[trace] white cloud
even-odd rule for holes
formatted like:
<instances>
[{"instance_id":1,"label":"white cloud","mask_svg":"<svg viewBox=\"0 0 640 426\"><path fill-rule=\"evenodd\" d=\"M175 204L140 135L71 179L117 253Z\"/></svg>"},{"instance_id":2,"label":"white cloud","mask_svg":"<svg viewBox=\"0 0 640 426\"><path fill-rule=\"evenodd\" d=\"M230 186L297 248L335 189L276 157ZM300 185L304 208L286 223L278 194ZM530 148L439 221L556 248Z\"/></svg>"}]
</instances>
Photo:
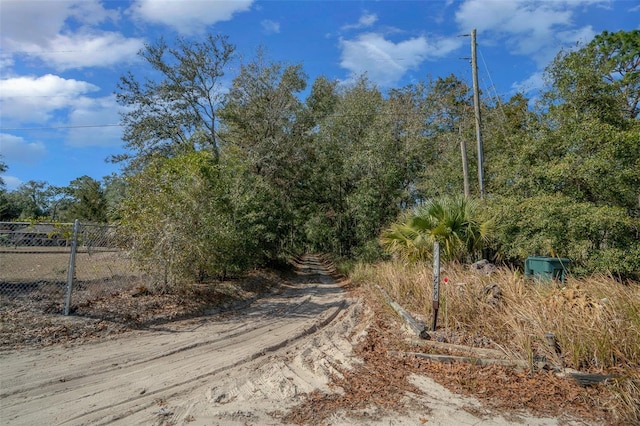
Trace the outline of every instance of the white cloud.
<instances>
[{"instance_id":1,"label":"white cloud","mask_svg":"<svg viewBox=\"0 0 640 426\"><path fill-rule=\"evenodd\" d=\"M13 191L17 189L23 182L23 181L18 178L14 176L7 175L3 175L1 176L4 181L7 190L9 191Z\"/></svg>"},{"instance_id":2,"label":"white cloud","mask_svg":"<svg viewBox=\"0 0 640 426\"><path fill-rule=\"evenodd\" d=\"M543 88L545 83L544 84L543 72L536 72L523 81L512 83L512 89L516 92L521 92L527 94L527 93L536 92Z\"/></svg>"},{"instance_id":3,"label":"white cloud","mask_svg":"<svg viewBox=\"0 0 640 426\"><path fill-rule=\"evenodd\" d=\"M9 55L0 53L0 71L1 73L6 75L9 71L14 65L15 62L14 62L13 58Z\"/></svg>"},{"instance_id":4,"label":"white cloud","mask_svg":"<svg viewBox=\"0 0 640 426\"><path fill-rule=\"evenodd\" d=\"M231 20L235 13L249 11L254 0L224 0L212 1L190 0L177 1L169 0L136 0L131 7L132 14L140 20L167 25L184 34L194 34L202 32L208 25L212 25L218 22Z\"/></svg>"},{"instance_id":5,"label":"white cloud","mask_svg":"<svg viewBox=\"0 0 640 426\"><path fill-rule=\"evenodd\" d=\"M26 1L0 1L0 25L2 29L2 40L4 49L18 49L25 44L37 45L46 44L49 38L58 34L64 27L65 21L71 14L72 1Z\"/></svg>"},{"instance_id":6,"label":"white cloud","mask_svg":"<svg viewBox=\"0 0 640 426\"><path fill-rule=\"evenodd\" d=\"M0 15L2 31L0 38L5 54L22 54L38 58L59 70L92 66L109 66L132 58L143 45L143 40L138 38L127 39L119 33L99 30L96 26L107 21L116 21L119 17L119 11L105 9L99 0L47 1L24 0L26 1L0 1Z\"/></svg>"},{"instance_id":7,"label":"white cloud","mask_svg":"<svg viewBox=\"0 0 640 426\"><path fill-rule=\"evenodd\" d=\"M77 34L70 36L60 34L50 40L49 45L44 48L35 48L30 51L31 55L37 56L59 70L74 69L97 66L109 66L120 63L129 62L135 59L138 51L143 47L144 41L138 38L127 38L118 33L109 32L90 34Z\"/></svg>"},{"instance_id":8,"label":"white cloud","mask_svg":"<svg viewBox=\"0 0 640 426\"><path fill-rule=\"evenodd\" d=\"M359 23L346 25L342 27L342 30L357 29L367 28L372 26L376 21L377 23L378 18L376 14L370 14L365 12L359 19L358 22Z\"/></svg>"},{"instance_id":9,"label":"white cloud","mask_svg":"<svg viewBox=\"0 0 640 426\"><path fill-rule=\"evenodd\" d=\"M280 31L280 23L270 20L266 19L268 20L263 20L261 23L263 30L266 34L270 34L279 33Z\"/></svg>"},{"instance_id":10,"label":"white cloud","mask_svg":"<svg viewBox=\"0 0 640 426\"><path fill-rule=\"evenodd\" d=\"M46 121L51 118L54 111L64 109L74 105L82 99L83 94L100 90L97 86L87 82L70 79L65 79L55 75L48 74L40 77L26 76L9 78L0 80L0 98L1 114L3 121L14 120L21 122L29 122Z\"/></svg>"},{"instance_id":11,"label":"white cloud","mask_svg":"<svg viewBox=\"0 0 640 426\"><path fill-rule=\"evenodd\" d=\"M80 26L94 26L109 20L114 21L118 19L119 15L118 10L106 10L99 0L64 0L48 1L26 0L5 0L0 2L0 21L3 40L11 43L45 45L50 38L68 30L67 25L70 19Z\"/></svg>"},{"instance_id":12,"label":"white cloud","mask_svg":"<svg viewBox=\"0 0 640 426\"><path fill-rule=\"evenodd\" d=\"M562 42L568 44L585 43L585 44L592 40L596 36L596 32L591 25L590 25L574 30L561 31L556 34L557 38Z\"/></svg>"},{"instance_id":13,"label":"white cloud","mask_svg":"<svg viewBox=\"0 0 640 426\"><path fill-rule=\"evenodd\" d=\"M68 126L73 128L67 130L66 145L78 147L91 146L116 146L121 144L122 127L111 125L120 123L119 108L114 95L100 98L93 98L84 95L99 90L97 86L86 82L65 78L49 74L40 77L24 76L0 80L0 107L3 127L29 127L28 123L38 123L38 125ZM81 126L106 125L103 127L81 127ZM4 139L1 151L4 155Z\"/></svg>"},{"instance_id":14,"label":"white cloud","mask_svg":"<svg viewBox=\"0 0 640 426\"><path fill-rule=\"evenodd\" d=\"M8 163L17 162L33 165L38 163L43 158L44 158L47 152L45 145L41 142L37 141L33 142L29 142L21 137L6 133L0 133L0 151L4 160Z\"/></svg>"},{"instance_id":15,"label":"white cloud","mask_svg":"<svg viewBox=\"0 0 640 426\"><path fill-rule=\"evenodd\" d=\"M366 72L371 80L382 86L390 86L397 82L408 70L416 68L424 61L445 56L460 46L462 42L456 38L449 39L445 38L430 40L425 37L417 37L395 43L389 40L385 39L383 35L376 33L365 33L352 40L341 40L340 45L342 52L340 65L350 71L352 76L358 75Z\"/></svg>"},{"instance_id":16,"label":"white cloud","mask_svg":"<svg viewBox=\"0 0 640 426\"><path fill-rule=\"evenodd\" d=\"M581 41L589 41L594 35L591 27L575 28L573 23L574 11L583 6L598 3L607 4L609 0L560 0L548 1L526 0L466 0L459 8L456 13L456 20L462 31L469 31L474 28L488 38L484 42L495 43L505 43L512 53L531 57L541 68L550 61L561 46Z\"/></svg>"},{"instance_id":17,"label":"white cloud","mask_svg":"<svg viewBox=\"0 0 640 426\"><path fill-rule=\"evenodd\" d=\"M108 20L116 22L120 16L120 11L113 9L106 9L104 8L101 0L81 0L79 1L73 1L70 10L70 15L83 24L96 25Z\"/></svg>"},{"instance_id":18,"label":"white cloud","mask_svg":"<svg viewBox=\"0 0 640 426\"><path fill-rule=\"evenodd\" d=\"M69 129L65 143L66 145L76 147L85 147L100 146L105 147L114 146L119 147L122 143L122 135L123 131L122 127L112 125L120 122L119 112L121 107L116 102L115 95L97 99L90 99L86 98L77 104L68 116L68 124L74 128ZM84 126L92 126L97 124L104 125L104 127L81 127Z\"/></svg>"}]
</instances>

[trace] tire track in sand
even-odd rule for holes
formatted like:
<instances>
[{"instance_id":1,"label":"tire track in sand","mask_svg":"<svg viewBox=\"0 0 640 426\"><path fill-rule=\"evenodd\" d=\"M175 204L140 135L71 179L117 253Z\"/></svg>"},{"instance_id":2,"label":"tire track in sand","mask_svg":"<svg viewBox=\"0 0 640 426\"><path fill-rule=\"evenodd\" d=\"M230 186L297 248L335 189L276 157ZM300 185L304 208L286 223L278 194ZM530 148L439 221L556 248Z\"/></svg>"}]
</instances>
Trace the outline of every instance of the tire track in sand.
<instances>
[{"instance_id":1,"label":"tire track in sand","mask_svg":"<svg viewBox=\"0 0 640 426\"><path fill-rule=\"evenodd\" d=\"M345 307L344 293L328 274L327 269L317 257L309 256L301 260L299 283L279 295L271 295L261 299L224 321L207 320L192 329L193 319L176 325L173 330L137 333L113 340L71 348L58 347L40 350L27 350L8 353L0 355L2 390L0 405L0 420L7 425L56 424L98 424L114 422L127 424L127 418L172 397L184 394L223 375L227 376L243 365L289 345L301 338L314 333L329 324Z\"/></svg>"}]
</instances>

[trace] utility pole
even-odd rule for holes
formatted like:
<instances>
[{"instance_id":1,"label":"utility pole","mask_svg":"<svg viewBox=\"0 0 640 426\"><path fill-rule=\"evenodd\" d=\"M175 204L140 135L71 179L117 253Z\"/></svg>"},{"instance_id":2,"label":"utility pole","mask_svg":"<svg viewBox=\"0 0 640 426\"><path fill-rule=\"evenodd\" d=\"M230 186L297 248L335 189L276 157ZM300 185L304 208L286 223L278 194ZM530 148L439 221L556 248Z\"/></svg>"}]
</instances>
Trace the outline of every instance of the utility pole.
<instances>
[{"instance_id":1,"label":"utility pole","mask_svg":"<svg viewBox=\"0 0 640 426\"><path fill-rule=\"evenodd\" d=\"M470 193L470 188L468 168L467 153L466 142L462 133L462 126L463 125L459 124L459 136L461 152L462 163L463 169L463 185L465 198L470 198L471 194Z\"/></svg>"},{"instance_id":2,"label":"utility pole","mask_svg":"<svg viewBox=\"0 0 640 426\"><path fill-rule=\"evenodd\" d=\"M475 113L476 136L477 140L478 170L478 178L479 182L480 198L484 199L485 192L484 185L483 154L483 148L481 130L481 119L480 112L479 95L477 71L476 42L476 29L473 29L471 35L472 68L473 84L474 107Z\"/></svg>"}]
</instances>

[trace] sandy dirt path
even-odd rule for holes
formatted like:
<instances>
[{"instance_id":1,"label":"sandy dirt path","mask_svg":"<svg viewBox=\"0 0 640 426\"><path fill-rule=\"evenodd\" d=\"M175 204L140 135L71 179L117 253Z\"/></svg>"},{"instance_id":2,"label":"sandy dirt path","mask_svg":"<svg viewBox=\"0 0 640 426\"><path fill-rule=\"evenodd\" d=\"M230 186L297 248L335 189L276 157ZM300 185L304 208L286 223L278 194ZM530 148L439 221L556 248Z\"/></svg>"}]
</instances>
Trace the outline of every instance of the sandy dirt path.
<instances>
[{"instance_id":1,"label":"sandy dirt path","mask_svg":"<svg viewBox=\"0 0 640 426\"><path fill-rule=\"evenodd\" d=\"M122 338L69 348L60 347L4 353L0 359L0 418L3 424L87 424L106 423L119 420L124 424L129 423L128 417L149 409L160 412L164 403L177 395L183 395L229 371L286 346L328 324L346 307L343 291L326 272L320 271L305 271L311 279L298 280L299 284L258 300L242 312L223 318L219 316L177 322L163 328L134 333Z\"/></svg>"},{"instance_id":2,"label":"sandy dirt path","mask_svg":"<svg viewBox=\"0 0 640 426\"><path fill-rule=\"evenodd\" d=\"M351 353L352 346L366 332L367 314L362 304L348 298L316 257L307 257L298 272L299 277L295 285L285 286L236 313L186 320L104 341L76 346L14 351L0 354L0 423L4 425L73 425L102 424L181 425L278 424L288 408L302 400L304 394L316 390L330 392L329 379L336 366L346 368L359 362ZM408 395L412 412L382 417L377 413L337 413L328 419L331 424L419 424L427 420L432 424L510 424L499 415L486 413L477 401L452 394L428 378L415 378L425 395ZM556 424L554 419L523 419L525 424Z\"/></svg>"}]
</instances>

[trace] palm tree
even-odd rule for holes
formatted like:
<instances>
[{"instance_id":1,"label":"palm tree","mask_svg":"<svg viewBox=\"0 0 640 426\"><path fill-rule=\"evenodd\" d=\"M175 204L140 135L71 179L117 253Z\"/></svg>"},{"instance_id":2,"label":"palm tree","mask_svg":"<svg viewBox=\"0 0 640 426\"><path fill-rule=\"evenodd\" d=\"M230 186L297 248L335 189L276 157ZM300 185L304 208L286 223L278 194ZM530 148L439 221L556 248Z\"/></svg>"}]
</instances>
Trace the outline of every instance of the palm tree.
<instances>
[{"instance_id":1,"label":"palm tree","mask_svg":"<svg viewBox=\"0 0 640 426\"><path fill-rule=\"evenodd\" d=\"M466 258L476 256L490 237L492 225L491 221L482 221L478 216L478 201L466 197L458 196L433 199L408 214L399 222L394 224L381 235L381 244L386 250L408 261L424 260L430 257L434 241L439 242L441 247L441 259L449 261L453 260L462 261Z\"/></svg>"}]
</instances>

